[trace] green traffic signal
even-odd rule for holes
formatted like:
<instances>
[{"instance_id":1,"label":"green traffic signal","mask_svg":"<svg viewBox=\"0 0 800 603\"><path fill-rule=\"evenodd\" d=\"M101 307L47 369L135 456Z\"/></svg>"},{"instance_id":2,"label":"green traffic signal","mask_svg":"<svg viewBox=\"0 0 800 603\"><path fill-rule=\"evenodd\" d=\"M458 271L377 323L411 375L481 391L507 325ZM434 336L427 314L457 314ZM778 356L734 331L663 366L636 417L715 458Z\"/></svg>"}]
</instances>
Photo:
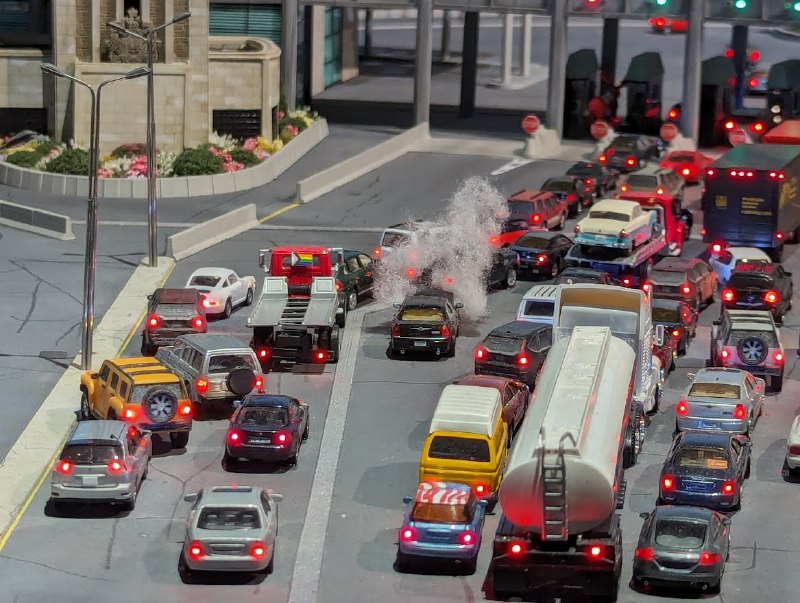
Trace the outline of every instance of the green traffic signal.
<instances>
[{"instance_id":1,"label":"green traffic signal","mask_svg":"<svg viewBox=\"0 0 800 603\"><path fill-rule=\"evenodd\" d=\"M794 10L796 12L800 12L800 2L795 2L791 4L792 10Z\"/></svg>"},{"instance_id":2,"label":"green traffic signal","mask_svg":"<svg viewBox=\"0 0 800 603\"><path fill-rule=\"evenodd\" d=\"M665 6L668 4L668 0L655 0L656 5L661 6ZM800 4L800 3L796 3L799 4Z\"/></svg>"},{"instance_id":3,"label":"green traffic signal","mask_svg":"<svg viewBox=\"0 0 800 603\"><path fill-rule=\"evenodd\" d=\"M746 0L735 0L734 5L735 8L738 9L743 10L741 9L746 9L748 5L748 1Z\"/></svg>"}]
</instances>

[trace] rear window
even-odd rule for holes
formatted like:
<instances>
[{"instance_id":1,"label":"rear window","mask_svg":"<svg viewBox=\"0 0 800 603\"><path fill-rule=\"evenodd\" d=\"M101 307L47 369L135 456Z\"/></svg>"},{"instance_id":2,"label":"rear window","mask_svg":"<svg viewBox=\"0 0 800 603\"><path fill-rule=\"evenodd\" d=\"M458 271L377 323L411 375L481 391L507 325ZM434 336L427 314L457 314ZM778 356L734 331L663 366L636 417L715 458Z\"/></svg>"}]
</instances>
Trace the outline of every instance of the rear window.
<instances>
[{"instance_id":1,"label":"rear window","mask_svg":"<svg viewBox=\"0 0 800 603\"><path fill-rule=\"evenodd\" d=\"M253 509L227 508L217 507L207 507L203 508L198 519L197 528L207 530L220 530L222 531L240 529L257 529L261 527L261 523L259 515L257 511Z\"/></svg>"},{"instance_id":2,"label":"rear window","mask_svg":"<svg viewBox=\"0 0 800 603\"><path fill-rule=\"evenodd\" d=\"M444 317L443 310L440 308L405 307L400 317L400 320L412 322L444 322Z\"/></svg>"},{"instance_id":3,"label":"rear window","mask_svg":"<svg viewBox=\"0 0 800 603\"><path fill-rule=\"evenodd\" d=\"M288 425L288 412L286 408L280 407L254 407L245 409L239 424L246 425L274 426L278 427Z\"/></svg>"},{"instance_id":4,"label":"rear window","mask_svg":"<svg viewBox=\"0 0 800 603\"><path fill-rule=\"evenodd\" d=\"M469 520L467 509L465 505L454 505L423 503L417 503L413 508L410 518L414 521L433 523L463 523Z\"/></svg>"},{"instance_id":5,"label":"rear window","mask_svg":"<svg viewBox=\"0 0 800 603\"><path fill-rule=\"evenodd\" d=\"M588 217L594 219L613 220L627 223L630 220L630 216L626 214L611 211L597 210L591 210Z\"/></svg>"},{"instance_id":6,"label":"rear window","mask_svg":"<svg viewBox=\"0 0 800 603\"><path fill-rule=\"evenodd\" d=\"M634 139L616 138L612 143L609 148L618 151L629 151L634 149Z\"/></svg>"},{"instance_id":7,"label":"rear window","mask_svg":"<svg viewBox=\"0 0 800 603\"><path fill-rule=\"evenodd\" d=\"M557 192L570 192L574 189L574 185L572 181L564 181L558 180L556 181L548 181L544 184L543 189L548 191Z\"/></svg>"},{"instance_id":8,"label":"rear window","mask_svg":"<svg viewBox=\"0 0 800 603\"><path fill-rule=\"evenodd\" d=\"M688 395L694 397L706 397L738 400L740 397L740 385L717 383L694 383L689 391Z\"/></svg>"},{"instance_id":9,"label":"rear window","mask_svg":"<svg viewBox=\"0 0 800 603\"><path fill-rule=\"evenodd\" d=\"M490 462L490 452L487 440L472 438L465 438L446 436L435 436L430 446L429 453L429 457L434 458L446 459L477 462Z\"/></svg>"},{"instance_id":10,"label":"rear window","mask_svg":"<svg viewBox=\"0 0 800 603\"><path fill-rule=\"evenodd\" d=\"M198 312L197 306L194 304L175 304L159 303L156 312L160 316L166 319L175 318L194 317Z\"/></svg>"},{"instance_id":11,"label":"rear window","mask_svg":"<svg viewBox=\"0 0 800 603\"><path fill-rule=\"evenodd\" d=\"M653 270L649 279L656 283L660 283L678 285L683 284L686 280L686 272L679 272L660 270Z\"/></svg>"},{"instance_id":12,"label":"rear window","mask_svg":"<svg viewBox=\"0 0 800 603\"><path fill-rule=\"evenodd\" d=\"M251 369L256 371L257 369L252 357L249 353L244 353L240 354L222 354L214 355L209 358L209 373L227 373L242 367Z\"/></svg>"},{"instance_id":13,"label":"rear window","mask_svg":"<svg viewBox=\"0 0 800 603\"><path fill-rule=\"evenodd\" d=\"M554 312L554 301L526 300L523 315L531 317L542 317L553 318Z\"/></svg>"},{"instance_id":14,"label":"rear window","mask_svg":"<svg viewBox=\"0 0 800 603\"><path fill-rule=\"evenodd\" d=\"M503 353L514 353L519 351L521 347L521 343L520 340L514 338L497 336L488 336L484 343L484 346L491 351Z\"/></svg>"},{"instance_id":15,"label":"rear window","mask_svg":"<svg viewBox=\"0 0 800 603\"><path fill-rule=\"evenodd\" d=\"M655 322L667 323L680 322L680 317L677 309L671 309L652 307L652 320Z\"/></svg>"},{"instance_id":16,"label":"rear window","mask_svg":"<svg viewBox=\"0 0 800 603\"><path fill-rule=\"evenodd\" d=\"M547 249L551 239L534 235L525 235L516 241L515 245L533 249Z\"/></svg>"},{"instance_id":17,"label":"rear window","mask_svg":"<svg viewBox=\"0 0 800 603\"><path fill-rule=\"evenodd\" d=\"M533 202L517 201L507 201L507 206L509 214L516 215L529 215L535 210L535 206Z\"/></svg>"},{"instance_id":18,"label":"rear window","mask_svg":"<svg viewBox=\"0 0 800 603\"><path fill-rule=\"evenodd\" d=\"M674 464L682 468L694 469L727 470L730 464L724 451L719 449L703 448L684 448L678 451L674 459Z\"/></svg>"},{"instance_id":19,"label":"rear window","mask_svg":"<svg viewBox=\"0 0 800 603\"><path fill-rule=\"evenodd\" d=\"M179 400L186 397L183 391L180 383L168 383L166 384L158 384L140 385L134 386L130 399L131 402L142 402L150 392L164 391L165 390L171 393Z\"/></svg>"},{"instance_id":20,"label":"rear window","mask_svg":"<svg viewBox=\"0 0 800 603\"><path fill-rule=\"evenodd\" d=\"M568 170L567 175L584 176L590 176L596 174L596 167L590 163L589 165L583 164L574 165Z\"/></svg>"},{"instance_id":21,"label":"rear window","mask_svg":"<svg viewBox=\"0 0 800 603\"><path fill-rule=\"evenodd\" d=\"M381 241L381 246L391 247L395 247L400 245L409 239L408 235L397 233L388 232L383 234L383 237Z\"/></svg>"},{"instance_id":22,"label":"rear window","mask_svg":"<svg viewBox=\"0 0 800 603\"><path fill-rule=\"evenodd\" d=\"M73 444L65 447L61 455L61 460L70 462L76 465L104 465L111 461L123 458L123 453L121 445L107 444Z\"/></svg>"},{"instance_id":23,"label":"rear window","mask_svg":"<svg viewBox=\"0 0 800 603\"><path fill-rule=\"evenodd\" d=\"M196 286L214 288L220 281L222 277L214 276L194 276L190 282L190 286Z\"/></svg>"},{"instance_id":24,"label":"rear window","mask_svg":"<svg viewBox=\"0 0 800 603\"><path fill-rule=\"evenodd\" d=\"M627 179L626 183L630 189L645 190L651 191L656 189L658 184L656 176L638 175L634 174Z\"/></svg>"},{"instance_id":25,"label":"rear window","mask_svg":"<svg viewBox=\"0 0 800 603\"><path fill-rule=\"evenodd\" d=\"M658 545L670 548L689 549L697 549L702 547L705 542L707 525L703 523L689 521L678 519L664 519L656 521L655 536L655 541Z\"/></svg>"}]
</instances>

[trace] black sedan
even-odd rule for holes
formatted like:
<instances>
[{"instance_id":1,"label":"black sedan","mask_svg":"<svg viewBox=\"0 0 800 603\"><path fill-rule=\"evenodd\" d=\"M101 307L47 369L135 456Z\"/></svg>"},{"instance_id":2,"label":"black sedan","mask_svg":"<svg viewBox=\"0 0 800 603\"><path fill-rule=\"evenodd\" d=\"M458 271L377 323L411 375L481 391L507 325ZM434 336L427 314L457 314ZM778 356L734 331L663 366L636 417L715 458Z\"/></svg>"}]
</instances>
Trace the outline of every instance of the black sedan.
<instances>
[{"instance_id":1,"label":"black sedan","mask_svg":"<svg viewBox=\"0 0 800 603\"><path fill-rule=\"evenodd\" d=\"M730 519L713 510L692 506L660 506L651 513L640 514L645 520L640 533L637 548L634 555L632 582L634 587L659 586L682 586L718 594L730 548Z\"/></svg>"},{"instance_id":2,"label":"black sedan","mask_svg":"<svg viewBox=\"0 0 800 603\"><path fill-rule=\"evenodd\" d=\"M474 371L476 375L492 375L519 379L533 390L552 343L552 326L518 321L505 324L492 330L476 349Z\"/></svg>"},{"instance_id":3,"label":"black sedan","mask_svg":"<svg viewBox=\"0 0 800 603\"><path fill-rule=\"evenodd\" d=\"M682 301L656 298L651 301L652 319L654 325L664 325L666 335L672 338L677 343L676 348L679 355L685 355L690 339L695 337L698 317L698 312L687 303Z\"/></svg>"},{"instance_id":4,"label":"black sedan","mask_svg":"<svg viewBox=\"0 0 800 603\"><path fill-rule=\"evenodd\" d=\"M633 134L623 134L616 137L612 142L598 157L598 163L611 170L626 173L636 170L649 162L659 160L664 149L664 144L662 140L656 137Z\"/></svg>"},{"instance_id":5,"label":"black sedan","mask_svg":"<svg viewBox=\"0 0 800 603\"><path fill-rule=\"evenodd\" d=\"M565 257L573 244L572 240L562 234L544 231L540 231L524 235L510 248L519 255L520 262L519 267L521 271L533 274L546 275L555 278L565 266Z\"/></svg>"},{"instance_id":6,"label":"black sedan","mask_svg":"<svg viewBox=\"0 0 800 603\"><path fill-rule=\"evenodd\" d=\"M619 285L619 282L609 273L604 271L587 268L572 267L568 267L555 278L553 284L578 284L582 283L612 285Z\"/></svg>"},{"instance_id":7,"label":"black sedan","mask_svg":"<svg viewBox=\"0 0 800 603\"><path fill-rule=\"evenodd\" d=\"M772 313L776 323L782 323L784 314L790 310L792 305L793 288L792 273L785 271L780 265L764 262L744 262L737 264L720 297L724 308L744 310L764 310Z\"/></svg>"},{"instance_id":8,"label":"black sedan","mask_svg":"<svg viewBox=\"0 0 800 603\"><path fill-rule=\"evenodd\" d=\"M594 197L593 191L586 187L582 178L564 175L550 178L544 182L541 188L542 191L551 193L563 201L567 201L569 216L575 216L580 212L582 208L590 206L592 204Z\"/></svg>"},{"instance_id":9,"label":"black sedan","mask_svg":"<svg viewBox=\"0 0 800 603\"><path fill-rule=\"evenodd\" d=\"M431 288L424 288L407 296L403 302L395 304L398 310L391 328L391 336L388 354L393 358L399 354L404 355L409 352L434 352L437 356L444 355L450 357L454 356L460 323L459 310L464 305L455 302L453 293L441 289Z\"/></svg>"},{"instance_id":10,"label":"black sedan","mask_svg":"<svg viewBox=\"0 0 800 603\"><path fill-rule=\"evenodd\" d=\"M487 289L497 287L506 289L513 288L517 281L519 266L519 255L508 247L502 247L494 251L491 266L485 272L483 276ZM429 288L433 287L448 290L454 285L454 277L450 275L444 262L435 262L433 266L424 269L418 277L412 279L411 283L417 287Z\"/></svg>"},{"instance_id":11,"label":"black sedan","mask_svg":"<svg viewBox=\"0 0 800 603\"><path fill-rule=\"evenodd\" d=\"M590 162L577 162L570 167L566 174L569 176L574 176L582 179L587 190L594 193L595 198L600 199L604 198L611 193L617 188L617 176L609 171L606 167L598 163Z\"/></svg>"},{"instance_id":12,"label":"black sedan","mask_svg":"<svg viewBox=\"0 0 800 603\"><path fill-rule=\"evenodd\" d=\"M675 436L660 476L658 504L697 505L724 511L740 510L741 502L741 487L750 474L750 440L745 436L722 433L682 432Z\"/></svg>"},{"instance_id":13,"label":"black sedan","mask_svg":"<svg viewBox=\"0 0 800 603\"><path fill-rule=\"evenodd\" d=\"M248 394L240 403L233 403L237 408L232 417L227 431L225 452L223 458L223 467L227 470L239 459L275 462L287 461L295 465L302 442L308 438L310 415L307 403L288 395L258 394Z\"/></svg>"}]
</instances>

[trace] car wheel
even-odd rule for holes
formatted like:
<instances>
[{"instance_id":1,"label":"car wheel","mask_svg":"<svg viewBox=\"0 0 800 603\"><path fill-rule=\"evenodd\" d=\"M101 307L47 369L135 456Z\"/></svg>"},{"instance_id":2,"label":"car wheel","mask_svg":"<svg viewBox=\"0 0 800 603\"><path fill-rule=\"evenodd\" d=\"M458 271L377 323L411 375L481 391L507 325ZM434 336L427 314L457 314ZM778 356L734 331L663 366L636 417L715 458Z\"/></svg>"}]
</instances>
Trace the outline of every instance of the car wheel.
<instances>
[{"instance_id":1,"label":"car wheel","mask_svg":"<svg viewBox=\"0 0 800 603\"><path fill-rule=\"evenodd\" d=\"M558 276L559 272L559 262L556 260L553 264L551 268L551 275L554 279Z\"/></svg>"},{"instance_id":2,"label":"car wheel","mask_svg":"<svg viewBox=\"0 0 800 603\"><path fill-rule=\"evenodd\" d=\"M251 306L254 298L254 293L253 288L248 288L247 294L244 303L245 306Z\"/></svg>"},{"instance_id":3,"label":"car wheel","mask_svg":"<svg viewBox=\"0 0 800 603\"><path fill-rule=\"evenodd\" d=\"M272 574L274 570L275 550L274 544L273 543L272 551L272 555L269 563L264 570L264 574L268 575Z\"/></svg>"},{"instance_id":4,"label":"car wheel","mask_svg":"<svg viewBox=\"0 0 800 603\"><path fill-rule=\"evenodd\" d=\"M446 357L451 358L455 356L456 350L456 343L454 338L453 340L450 344L448 349L445 355Z\"/></svg>"},{"instance_id":5,"label":"car wheel","mask_svg":"<svg viewBox=\"0 0 800 603\"><path fill-rule=\"evenodd\" d=\"M358 293L356 289L354 289L347 295L347 311L351 311L355 309L357 305L358 301Z\"/></svg>"},{"instance_id":6,"label":"car wheel","mask_svg":"<svg viewBox=\"0 0 800 603\"><path fill-rule=\"evenodd\" d=\"M82 390L80 408L80 415L79 420L84 421L93 419L87 393L85 390Z\"/></svg>"},{"instance_id":7,"label":"car wheel","mask_svg":"<svg viewBox=\"0 0 800 603\"><path fill-rule=\"evenodd\" d=\"M142 356L154 356L158 350L157 346L147 343L143 336L141 348L141 352Z\"/></svg>"},{"instance_id":8,"label":"car wheel","mask_svg":"<svg viewBox=\"0 0 800 603\"><path fill-rule=\"evenodd\" d=\"M396 556L395 567L396 571L402 573L406 573L410 570L411 566L411 562L410 557L398 551Z\"/></svg>"},{"instance_id":9,"label":"car wheel","mask_svg":"<svg viewBox=\"0 0 800 603\"><path fill-rule=\"evenodd\" d=\"M186 447L188 443L190 434L189 430L183 432L170 432L170 438L171 444L173 449L181 449Z\"/></svg>"},{"instance_id":10,"label":"car wheel","mask_svg":"<svg viewBox=\"0 0 800 603\"><path fill-rule=\"evenodd\" d=\"M340 314L336 313L335 324L340 328L344 328L346 324L347 318L347 300L345 300L344 307L345 311Z\"/></svg>"},{"instance_id":11,"label":"car wheel","mask_svg":"<svg viewBox=\"0 0 800 603\"><path fill-rule=\"evenodd\" d=\"M745 479L749 479L751 472L751 462L748 458L748 461L747 466L745 471L744 476Z\"/></svg>"},{"instance_id":12,"label":"car wheel","mask_svg":"<svg viewBox=\"0 0 800 603\"><path fill-rule=\"evenodd\" d=\"M309 436L310 419L308 419L306 423L306 425L302 435L302 440L307 440Z\"/></svg>"},{"instance_id":13,"label":"car wheel","mask_svg":"<svg viewBox=\"0 0 800 603\"><path fill-rule=\"evenodd\" d=\"M507 272L504 280L502 284L504 288L509 289L513 288L516 284L517 280L517 273L514 268L510 268Z\"/></svg>"},{"instance_id":14,"label":"car wheel","mask_svg":"<svg viewBox=\"0 0 800 603\"><path fill-rule=\"evenodd\" d=\"M558 230L564 230L566 226L567 215L566 213L562 213L557 227Z\"/></svg>"},{"instance_id":15,"label":"car wheel","mask_svg":"<svg viewBox=\"0 0 800 603\"><path fill-rule=\"evenodd\" d=\"M183 582L188 584L193 583L195 575L188 567L183 553L182 552L179 559L178 568L179 575L182 581Z\"/></svg>"},{"instance_id":16,"label":"car wheel","mask_svg":"<svg viewBox=\"0 0 800 603\"><path fill-rule=\"evenodd\" d=\"M770 379L770 385L773 390L778 393L782 391L783 378L782 374L777 376L772 376Z\"/></svg>"},{"instance_id":17,"label":"car wheel","mask_svg":"<svg viewBox=\"0 0 800 603\"><path fill-rule=\"evenodd\" d=\"M221 462L223 470L228 471L232 470L236 463L237 459L229 454L226 449L223 455L222 461Z\"/></svg>"},{"instance_id":18,"label":"car wheel","mask_svg":"<svg viewBox=\"0 0 800 603\"><path fill-rule=\"evenodd\" d=\"M230 299L228 299L225 304L224 308L223 317L227 319L228 318L229 318L232 312L232 304Z\"/></svg>"}]
</instances>

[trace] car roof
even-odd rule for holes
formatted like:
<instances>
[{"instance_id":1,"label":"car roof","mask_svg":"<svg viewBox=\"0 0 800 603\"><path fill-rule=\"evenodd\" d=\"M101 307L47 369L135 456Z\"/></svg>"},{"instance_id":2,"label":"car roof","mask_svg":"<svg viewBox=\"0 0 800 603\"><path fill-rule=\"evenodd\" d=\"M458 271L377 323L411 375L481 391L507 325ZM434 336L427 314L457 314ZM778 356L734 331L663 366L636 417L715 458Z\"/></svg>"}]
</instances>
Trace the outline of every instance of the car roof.
<instances>
[{"instance_id":1,"label":"car roof","mask_svg":"<svg viewBox=\"0 0 800 603\"><path fill-rule=\"evenodd\" d=\"M133 380L135 386L165 383L179 383L180 379L165 365L160 360L155 357L122 357L107 361L126 376Z\"/></svg>"},{"instance_id":2,"label":"car roof","mask_svg":"<svg viewBox=\"0 0 800 603\"><path fill-rule=\"evenodd\" d=\"M454 383L456 385L466 385L480 387L487 387L501 389L507 384L516 381L509 377L503 377L494 375L480 374L482 375L471 374L466 376Z\"/></svg>"},{"instance_id":3,"label":"car roof","mask_svg":"<svg viewBox=\"0 0 800 603\"><path fill-rule=\"evenodd\" d=\"M697 258L676 258L668 257L670 258L665 258L658 262L653 268L653 270L657 270L673 272L685 272L702 261Z\"/></svg>"},{"instance_id":4,"label":"car roof","mask_svg":"<svg viewBox=\"0 0 800 603\"><path fill-rule=\"evenodd\" d=\"M551 284L547 285L534 285L524 294L523 299L526 300L550 300L555 301L556 296L562 285L555 285Z\"/></svg>"},{"instance_id":5,"label":"car roof","mask_svg":"<svg viewBox=\"0 0 800 603\"><path fill-rule=\"evenodd\" d=\"M97 441L120 442L126 438L128 426L125 422L110 420L97 420L93 421L80 421L66 443L65 445L85 443L91 441Z\"/></svg>"},{"instance_id":6,"label":"car roof","mask_svg":"<svg viewBox=\"0 0 800 603\"><path fill-rule=\"evenodd\" d=\"M742 383L745 377L746 371L731 368L720 367L701 368L696 374L693 383L715 383L738 384Z\"/></svg>"},{"instance_id":7,"label":"car roof","mask_svg":"<svg viewBox=\"0 0 800 603\"><path fill-rule=\"evenodd\" d=\"M215 267L203 267L195 270L190 276L190 278L194 276L212 276L225 277L229 275L233 271L229 269L225 268Z\"/></svg>"},{"instance_id":8,"label":"car roof","mask_svg":"<svg viewBox=\"0 0 800 603\"><path fill-rule=\"evenodd\" d=\"M669 168L660 167L658 164L650 164L640 169L630 173L628 177L635 175L640 175L655 176L664 173L670 173L673 171Z\"/></svg>"},{"instance_id":9,"label":"car roof","mask_svg":"<svg viewBox=\"0 0 800 603\"><path fill-rule=\"evenodd\" d=\"M203 489L202 497L200 502L201 506L219 506L260 505L261 488L254 486L216 486L209 488Z\"/></svg>"},{"instance_id":10,"label":"car roof","mask_svg":"<svg viewBox=\"0 0 800 603\"><path fill-rule=\"evenodd\" d=\"M599 276L605 274L609 274L608 272L601 270L570 266L572 267L568 267L561 272L559 276L569 275L584 276Z\"/></svg>"},{"instance_id":11,"label":"car roof","mask_svg":"<svg viewBox=\"0 0 800 603\"><path fill-rule=\"evenodd\" d=\"M777 170L788 166L800 153L800 145L766 144L748 144L734 147L712 163L713 168L738 168L758 170Z\"/></svg>"},{"instance_id":12,"label":"car roof","mask_svg":"<svg viewBox=\"0 0 800 603\"><path fill-rule=\"evenodd\" d=\"M570 169L578 167L591 168L603 168L603 166L596 162L579 161L574 163L570 166Z\"/></svg>"},{"instance_id":13,"label":"car roof","mask_svg":"<svg viewBox=\"0 0 800 603\"><path fill-rule=\"evenodd\" d=\"M685 505L663 505L655 508L653 515L656 519L679 519L702 520L709 521L715 512L712 509L701 507Z\"/></svg>"},{"instance_id":14,"label":"car roof","mask_svg":"<svg viewBox=\"0 0 800 603\"><path fill-rule=\"evenodd\" d=\"M639 202L617 199L604 199L597 202L590 208L590 212L596 209L608 211L621 210L628 213L636 207L640 207Z\"/></svg>"},{"instance_id":15,"label":"car roof","mask_svg":"<svg viewBox=\"0 0 800 603\"><path fill-rule=\"evenodd\" d=\"M759 259L760 260L766 260L771 262L771 258L763 251L761 249L749 247L732 247L724 249L733 255L735 259L740 260L748 259L753 260Z\"/></svg>"},{"instance_id":16,"label":"car roof","mask_svg":"<svg viewBox=\"0 0 800 603\"><path fill-rule=\"evenodd\" d=\"M158 288L154 293L154 299L160 303L170 304L171 303L179 304L188 303L197 303L200 294L195 288Z\"/></svg>"},{"instance_id":17,"label":"car roof","mask_svg":"<svg viewBox=\"0 0 800 603\"><path fill-rule=\"evenodd\" d=\"M513 201L532 201L539 198L543 196L549 196L553 194L549 192L531 189L523 189L511 195L508 200Z\"/></svg>"},{"instance_id":18,"label":"car roof","mask_svg":"<svg viewBox=\"0 0 800 603\"><path fill-rule=\"evenodd\" d=\"M680 436L680 447L691 447L728 448L730 441L733 435L728 433L699 432L691 431L684 431Z\"/></svg>"},{"instance_id":19,"label":"car roof","mask_svg":"<svg viewBox=\"0 0 800 603\"><path fill-rule=\"evenodd\" d=\"M433 303L433 299L443 304L443 300L454 301L454 293L443 289L432 287L423 287L407 295L405 303L415 302L417 301L423 303Z\"/></svg>"},{"instance_id":20,"label":"car roof","mask_svg":"<svg viewBox=\"0 0 800 603\"><path fill-rule=\"evenodd\" d=\"M293 401L297 401L297 399L288 395L268 394L253 393L246 395L243 401L243 406L254 407L288 407Z\"/></svg>"},{"instance_id":21,"label":"car roof","mask_svg":"<svg viewBox=\"0 0 800 603\"><path fill-rule=\"evenodd\" d=\"M176 340L186 342L186 344L204 353L216 350L224 350L251 351L250 346L241 340L231 335L223 333L206 333L202 334L187 334L179 336Z\"/></svg>"},{"instance_id":22,"label":"car roof","mask_svg":"<svg viewBox=\"0 0 800 603\"><path fill-rule=\"evenodd\" d=\"M441 394L430 424L429 433L440 432L457 432L484 435L490 438L494 436L496 425L495 419L499 415L502 404L500 394L497 390L484 387L461 385L446 385Z\"/></svg>"},{"instance_id":23,"label":"car roof","mask_svg":"<svg viewBox=\"0 0 800 603\"><path fill-rule=\"evenodd\" d=\"M551 330L552 326L532 323L527 321L513 321L497 327L491 330L487 337L505 337L522 338L544 330Z\"/></svg>"}]
</instances>

